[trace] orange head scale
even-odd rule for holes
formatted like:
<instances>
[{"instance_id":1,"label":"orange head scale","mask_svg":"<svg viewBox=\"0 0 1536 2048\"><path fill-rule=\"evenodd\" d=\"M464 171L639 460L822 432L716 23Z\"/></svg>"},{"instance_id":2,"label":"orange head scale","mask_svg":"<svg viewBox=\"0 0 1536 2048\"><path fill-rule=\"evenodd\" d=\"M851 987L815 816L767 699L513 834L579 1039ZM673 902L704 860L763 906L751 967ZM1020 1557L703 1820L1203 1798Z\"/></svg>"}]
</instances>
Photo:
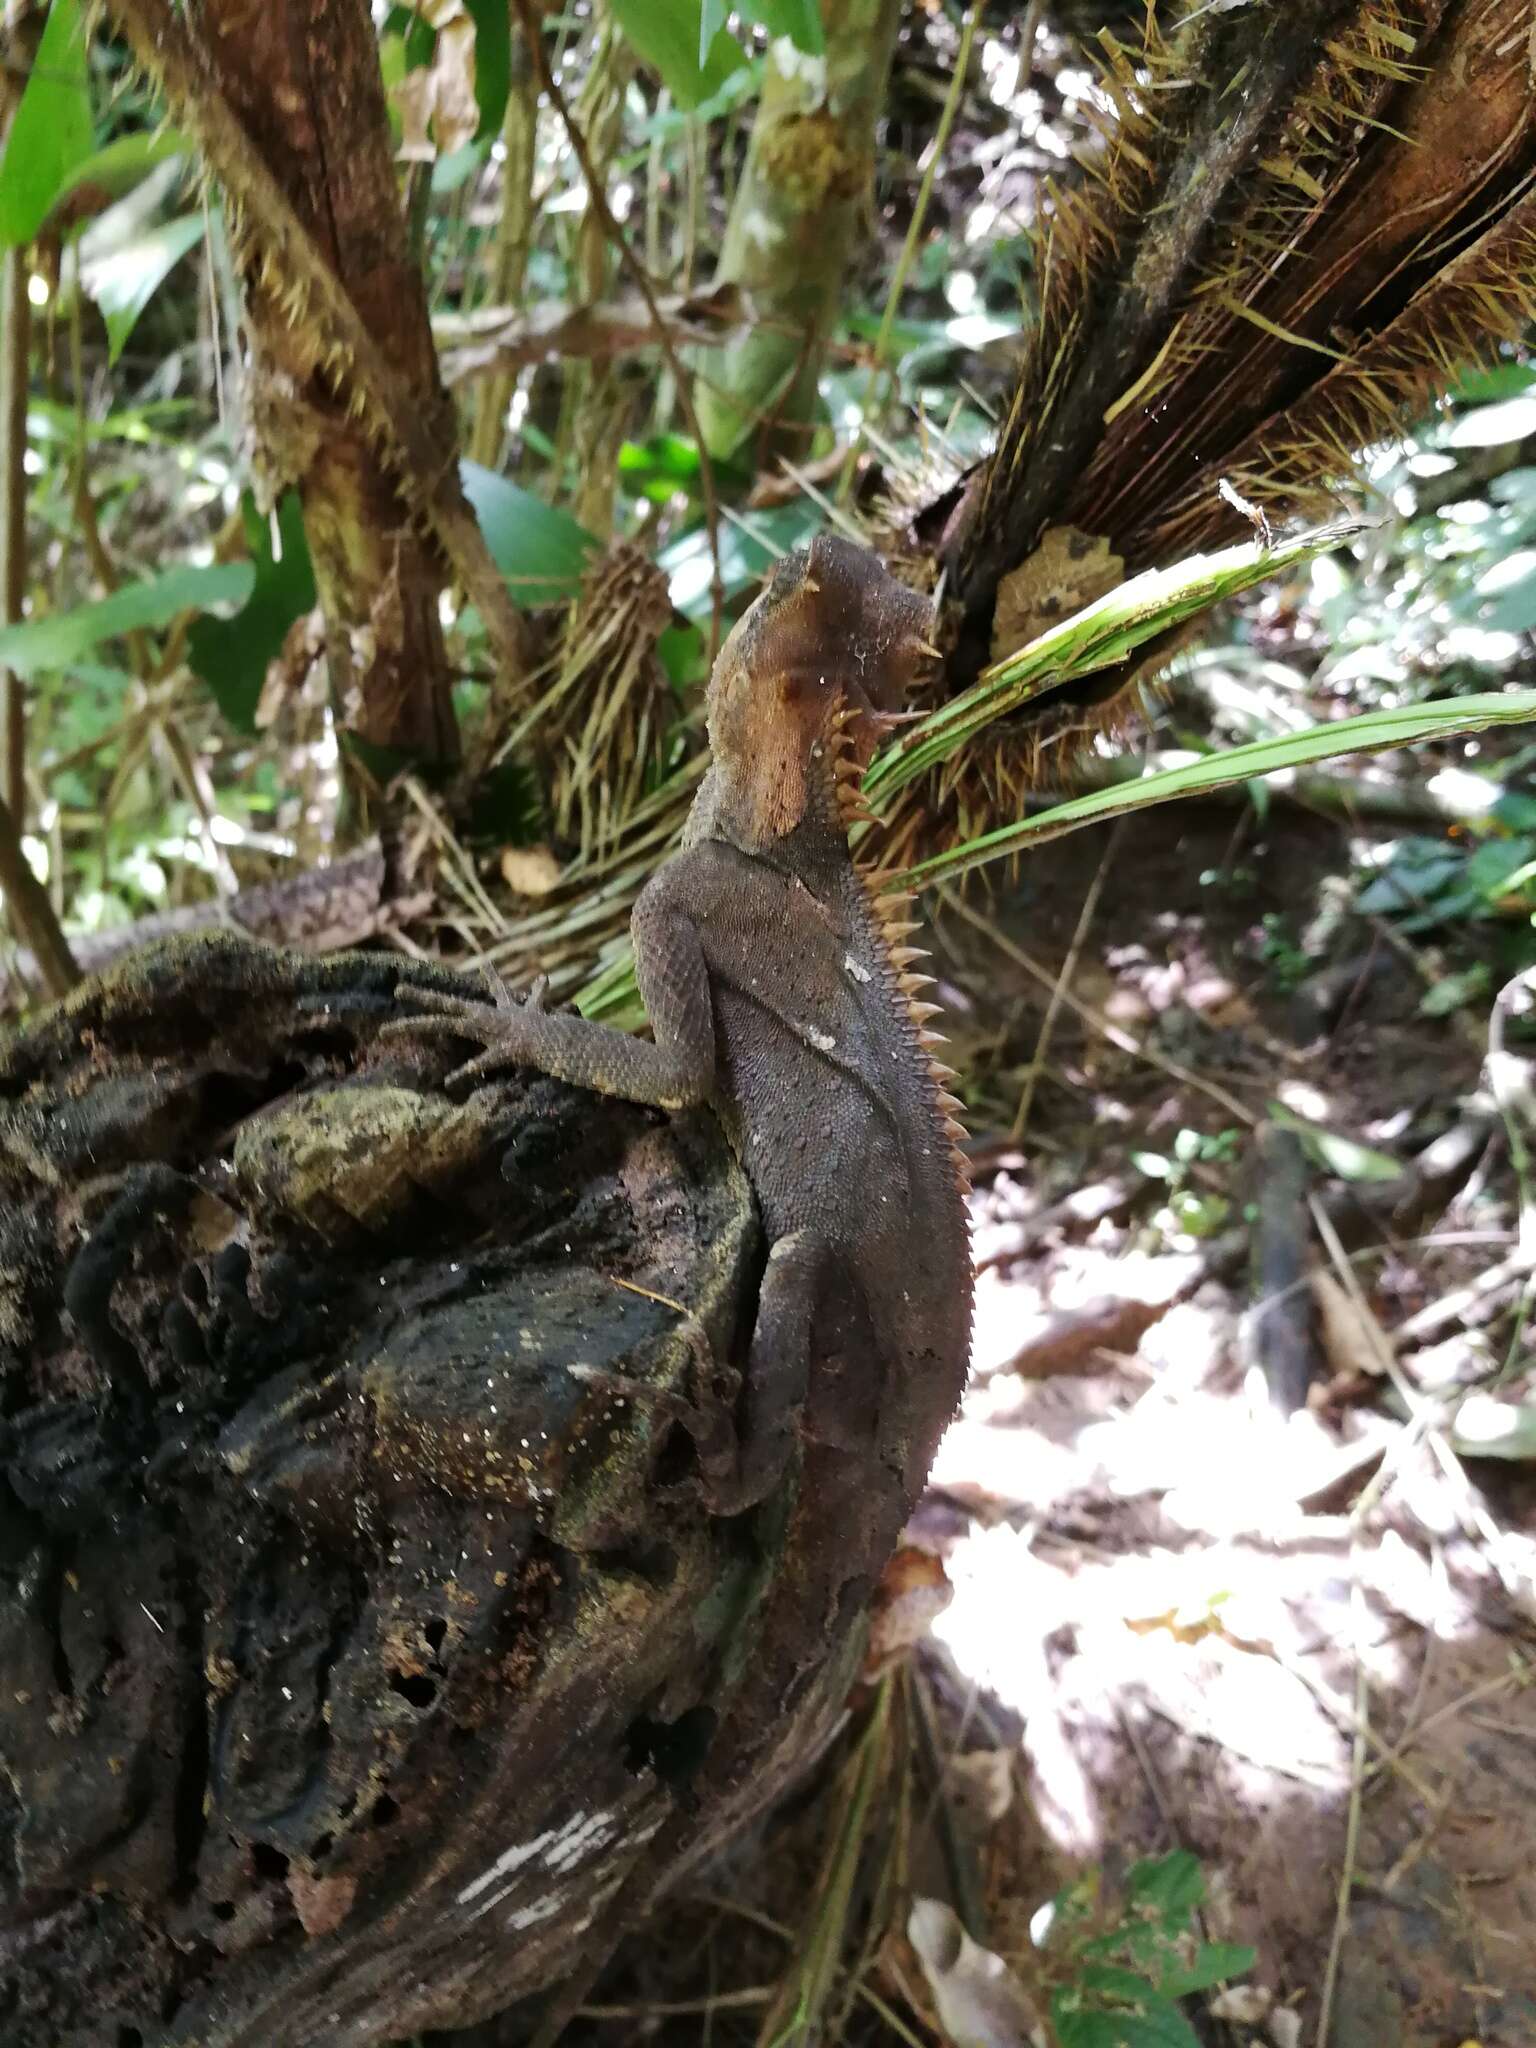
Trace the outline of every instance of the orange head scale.
<instances>
[{"instance_id":1,"label":"orange head scale","mask_svg":"<svg viewBox=\"0 0 1536 2048\"><path fill-rule=\"evenodd\" d=\"M793 830L832 785L834 771L861 771L902 706L918 668L933 655L929 601L895 579L873 552L839 537L823 535L780 560L768 585L732 630L715 662L708 693L709 728L716 774L737 828L749 843L764 844ZM826 760L827 776L813 774L813 763Z\"/></svg>"}]
</instances>

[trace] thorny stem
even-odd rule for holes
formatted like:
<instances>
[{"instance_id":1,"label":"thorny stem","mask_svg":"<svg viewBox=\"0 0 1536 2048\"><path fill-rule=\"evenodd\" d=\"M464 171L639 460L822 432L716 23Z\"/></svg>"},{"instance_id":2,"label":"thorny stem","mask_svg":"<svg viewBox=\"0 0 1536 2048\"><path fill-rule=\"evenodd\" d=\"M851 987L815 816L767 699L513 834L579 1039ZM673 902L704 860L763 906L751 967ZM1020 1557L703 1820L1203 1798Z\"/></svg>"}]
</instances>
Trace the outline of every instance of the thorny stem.
<instances>
[{"instance_id":1,"label":"thorny stem","mask_svg":"<svg viewBox=\"0 0 1536 2048\"><path fill-rule=\"evenodd\" d=\"M711 629L709 653L711 661L720 643L724 593L719 554L719 508L712 467L695 410L690 384L678 357L650 277L613 214L580 126L576 122L549 65L540 30L540 21L530 0L514 0L514 6L541 86L561 119L587 185L589 203L646 305L661 349L676 384L678 401L698 451L700 488L711 555Z\"/></svg>"},{"instance_id":2,"label":"thorny stem","mask_svg":"<svg viewBox=\"0 0 1536 2048\"><path fill-rule=\"evenodd\" d=\"M429 522L470 602L476 607L509 684L524 687L533 665L528 634L463 492L456 457L456 433L445 431L447 406L424 406L384 355L340 279L296 214L231 107L183 15L166 0L108 0L108 10L144 72L155 82L229 195L232 217L241 219L275 285L306 305L321 337L320 352L338 389L351 394L355 407L384 443L400 488L417 514Z\"/></svg>"}]
</instances>

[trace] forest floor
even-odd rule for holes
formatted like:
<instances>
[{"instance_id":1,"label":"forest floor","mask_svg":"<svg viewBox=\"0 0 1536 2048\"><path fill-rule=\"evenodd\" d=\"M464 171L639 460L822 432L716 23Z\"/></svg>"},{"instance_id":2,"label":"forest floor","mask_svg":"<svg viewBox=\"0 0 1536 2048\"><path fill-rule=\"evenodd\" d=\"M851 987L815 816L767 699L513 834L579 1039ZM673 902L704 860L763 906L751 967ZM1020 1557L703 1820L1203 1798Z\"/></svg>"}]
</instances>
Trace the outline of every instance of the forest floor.
<instances>
[{"instance_id":1,"label":"forest floor","mask_svg":"<svg viewBox=\"0 0 1536 2048\"><path fill-rule=\"evenodd\" d=\"M1263 818L1244 805L1178 807L1044 847L1013 891L939 914L959 1066L991 1077L980 1093L974 1226L979 1279L972 1385L939 1457L912 1539L942 1558L954 1596L912 1663L899 1725L918 1788L898 1824L904 1768L883 1781L885 1855L919 1891L935 1813L979 1873L978 1930L1041 1995L1029 1923L1058 1889L1095 1867L1111 1891L1133 1859L1190 1850L1206 1876L1201 1935L1257 1951L1244 1986L1185 2006L1204 2041L1293 2048L1530 2048L1536 2018L1536 1482L1524 1308L1534 1246L1520 1228L1518 1112L1525 1072L1513 1035L1489 1068L1489 1003L1425 1015L1426 988L1466 967L1354 910L1351 879L1400 828L1366 830L1278 800ZM805 1972L807 1930L826 1923L827 1842L846 1808L824 1781L799 1815L781 1816L611 1971L588 2041L764 2042L776 1972ZM942 2041L896 1912L843 1956L849 1997L828 2039ZM1309 1126L1304 1140L1277 1128L1275 1104Z\"/></svg>"}]
</instances>

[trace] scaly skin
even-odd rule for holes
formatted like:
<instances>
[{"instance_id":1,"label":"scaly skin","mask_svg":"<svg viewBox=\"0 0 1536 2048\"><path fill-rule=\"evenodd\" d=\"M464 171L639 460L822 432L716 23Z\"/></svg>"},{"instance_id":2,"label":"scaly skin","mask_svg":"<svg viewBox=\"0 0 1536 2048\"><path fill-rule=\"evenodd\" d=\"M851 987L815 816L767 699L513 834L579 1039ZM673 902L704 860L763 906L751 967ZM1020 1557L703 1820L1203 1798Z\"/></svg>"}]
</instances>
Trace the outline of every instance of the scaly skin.
<instances>
[{"instance_id":1,"label":"scaly skin","mask_svg":"<svg viewBox=\"0 0 1536 2048\"><path fill-rule=\"evenodd\" d=\"M959 1128L926 1032L903 898L882 897L855 865L847 844L860 772L925 647L928 607L862 548L827 537L785 560L721 649L708 694L712 763L678 850L641 893L631 920L638 981L655 1043L528 1001L472 1002L402 985L401 997L430 1011L402 1028L436 1028L485 1046L460 1079L523 1065L602 1093L669 1109L711 1103L745 1166L770 1247L735 1425L698 1434L705 1497L718 1514L738 1513L767 1497L787 1470L800 1432L826 1443L879 1422L898 1459L908 1500L921 1488L937 1442L915 1416L954 1407L962 1388L970 1334L971 1278ZM883 1385L852 1385L869 1370L842 1370L878 1358Z\"/></svg>"}]
</instances>

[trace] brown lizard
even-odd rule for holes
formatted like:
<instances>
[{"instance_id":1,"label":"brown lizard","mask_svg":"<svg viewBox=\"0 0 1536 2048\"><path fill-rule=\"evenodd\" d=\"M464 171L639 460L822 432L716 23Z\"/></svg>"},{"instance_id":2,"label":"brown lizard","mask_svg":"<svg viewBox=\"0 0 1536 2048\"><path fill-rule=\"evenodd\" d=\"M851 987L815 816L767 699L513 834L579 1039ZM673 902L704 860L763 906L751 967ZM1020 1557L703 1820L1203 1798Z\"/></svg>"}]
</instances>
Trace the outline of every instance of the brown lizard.
<instances>
[{"instance_id":1,"label":"brown lizard","mask_svg":"<svg viewBox=\"0 0 1536 2048\"><path fill-rule=\"evenodd\" d=\"M770 1247L734 1425L698 1434L705 1498L716 1513L735 1514L765 1498L787 1469L800 1430L835 1444L840 1428L867 1427L874 1408L909 1501L923 1484L937 1432L915 1418L950 1413L963 1389L972 1293L958 1109L933 1047L907 896L884 891L849 852L863 769L926 648L930 608L865 549L827 536L785 559L720 650L706 700L712 760L677 850L641 892L631 918L636 973L655 1043L578 1016L545 1010L541 984L524 1001L467 999L405 983L399 997L429 1011L403 1027L437 1029L485 1047L449 1081L479 1081L504 1068L525 1066L601 1093L671 1110L708 1102L717 1112L752 1184ZM863 1333L847 1355L880 1360L883 1387L838 1387L839 1330L850 1305Z\"/></svg>"}]
</instances>

